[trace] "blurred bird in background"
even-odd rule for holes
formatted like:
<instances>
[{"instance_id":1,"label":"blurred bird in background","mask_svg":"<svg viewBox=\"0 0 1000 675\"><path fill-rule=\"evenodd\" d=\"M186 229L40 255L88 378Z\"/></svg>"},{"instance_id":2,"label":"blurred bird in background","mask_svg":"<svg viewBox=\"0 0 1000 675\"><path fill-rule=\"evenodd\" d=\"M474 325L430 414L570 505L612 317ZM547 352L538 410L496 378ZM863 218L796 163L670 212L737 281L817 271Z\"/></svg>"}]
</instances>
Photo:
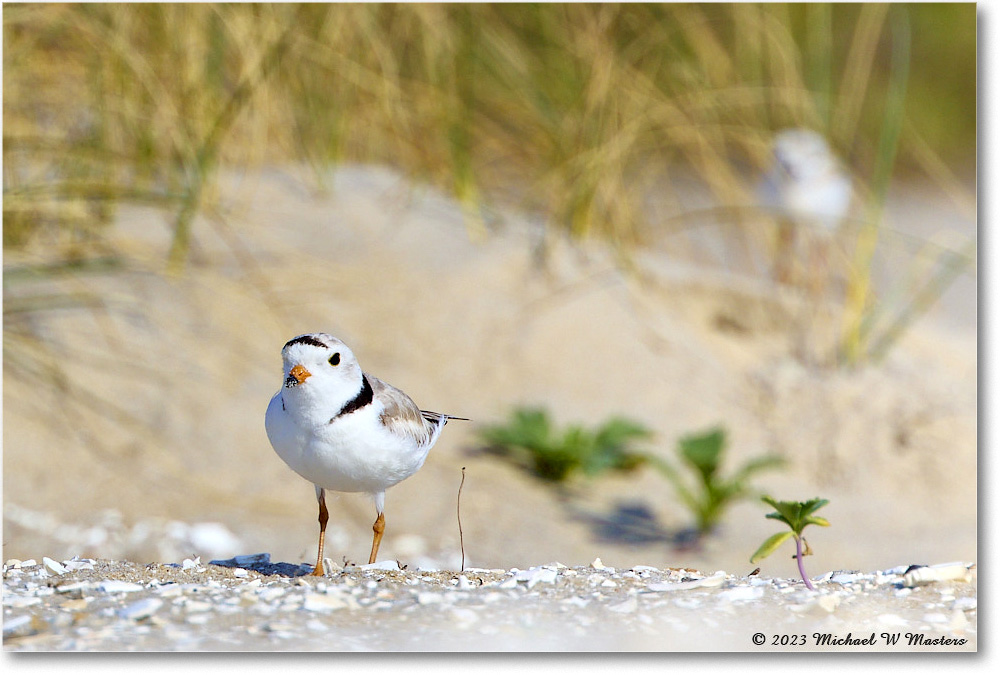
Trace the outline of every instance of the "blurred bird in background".
<instances>
[{"instance_id":1,"label":"blurred bird in background","mask_svg":"<svg viewBox=\"0 0 1000 675\"><path fill-rule=\"evenodd\" d=\"M797 276L794 263L796 259L805 262L818 274L825 275L832 242L845 221L852 199L851 179L821 134L811 130L794 128L781 131L775 136L773 144L773 164L764 181L765 204L777 213L779 220L779 232L775 258L774 277L782 283L794 283Z\"/></svg>"},{"instance_id":2,"label":"blurred bird in background","mask_svg":"<svg viewBox=\"0 0 1000 675\"><path fill-rule=\"evenodd\" d=\"M792 128L777 132L772 145L773 162L763 181L762 194L764 203L778 218L777 234L774 256L773 278L780 283L805 288L808 294L807 306L816 311L824 300L834 271L831 264L837 252L836 243L847 219L853 195L851 178L822 135L810 129Z\"/></svg>"}]
</instances>

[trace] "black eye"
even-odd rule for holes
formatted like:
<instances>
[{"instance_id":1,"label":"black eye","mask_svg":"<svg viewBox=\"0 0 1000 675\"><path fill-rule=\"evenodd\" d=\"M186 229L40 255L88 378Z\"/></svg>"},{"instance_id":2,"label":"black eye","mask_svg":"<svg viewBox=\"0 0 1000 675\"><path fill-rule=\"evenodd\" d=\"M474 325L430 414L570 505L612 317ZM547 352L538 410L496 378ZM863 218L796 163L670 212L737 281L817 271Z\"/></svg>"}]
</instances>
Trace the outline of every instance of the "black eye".
<instances>
[{"instance_id":1,"label":"black eye","mask_svg":"<svg viewBox=\"0 0 1000 675\"><path fill-rule=\"evenodd\" d=\"M340 364L341 357L339 352L334 354L330 357L329 362L332 366L336 366Z\"/></svg>"}]
</instances>

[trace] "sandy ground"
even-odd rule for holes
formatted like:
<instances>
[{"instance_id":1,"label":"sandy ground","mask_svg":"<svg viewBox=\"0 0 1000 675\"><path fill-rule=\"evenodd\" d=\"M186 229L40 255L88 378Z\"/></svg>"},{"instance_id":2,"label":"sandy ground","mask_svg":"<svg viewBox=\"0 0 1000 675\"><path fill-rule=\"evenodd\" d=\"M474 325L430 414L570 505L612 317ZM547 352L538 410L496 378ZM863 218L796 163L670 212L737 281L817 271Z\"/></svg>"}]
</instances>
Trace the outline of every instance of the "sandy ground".
<instances>
[{"instance_id":1,"label":"sandy ground","mask_svg":"<svg viewBox=\"0 0 1000 675\"><path fill-rule=\"evenodd\" d=\"M109 236L128 262L118 273L5 287L5 300L28 292L74 291L102 298L102 308L52 311L32 319L63 379L60 387L47 386L46 376L15 367L25 361L23 344L4 341L4 559L88 557L166 563L200 554L205 560L262 551L289 562L310 560L315 551L316 517L313 489L275 457L263 432L263 411L280 382L280 346L294 334L330 331L351 345L365 369L407 391L422 407L472 418L473 424L450 423L421 472L388 492L382 559L457 569L461 557L455 503L463 466L462 520L467 564L485 568L526 568L552 561L579 567L599 556L610 566L682 567L747 575L749 554L775 529L762 504L747 501L731 509L720 532L698 550L677 550L671 537L690 522L665 481L653 472L574 484L569 497L477 450L475 424L499 422L515 405L544 404L560 422L598 423L613 415L628 415L656 430L648 449L671 458L676 437L722 423L730 432L729 466L771 450L790 460L788 471L761 475L756 485L782 499L826 497L831 528L811 533L810 572L886 569L901 565L977 560L977 404L976 279L963 276L928 315L916 323L882 365L848 372L803 365L794 356L800 299L727 257L725 227L700 227L658 237L626 273L601 245L573 246L551 236L544 243L530 217L490 213L484 229L466 226L458 205L385 169L346 167L330 175L319 193L304 172L277 169L225 180L215 215L197 219L191 265L178 277L161 274L170 231L163 213L136 207L122 208ZM890 206L890 223L920 235L943 231L974 236L975 221L925 190L902 191ZM327 554L364 563L374 514L366 497L346 494L332 499ZM878 260L881 283L891 284L910 249L889 242ZM763 575L792 578L798 573L788 554L764 560ZM8 254L5 266L25 261Z\"/></svg>"},{"instance_id":2,"label":"sandy ground","mask_svg":"<svg viewBox=\"0 0 1000 675\"><path fill-rule=\"evenodd\" d=\"M590 566L570 567L555 563L526 569L400 570L394 562L342 568L332 563L325 578L306 576L310 567L273 563L262 553L252 563L237 559L204 564L196 558L170 565L91 560L9 561L4 568L4 647L12 651L570 651L703 651L872 653L877 652L975 652L979 641L975 572L964 564L860 573L824 574L810 591L800 581L638 566L630 570L612 569L596 559Z\"/></svg>"}]
</instances>

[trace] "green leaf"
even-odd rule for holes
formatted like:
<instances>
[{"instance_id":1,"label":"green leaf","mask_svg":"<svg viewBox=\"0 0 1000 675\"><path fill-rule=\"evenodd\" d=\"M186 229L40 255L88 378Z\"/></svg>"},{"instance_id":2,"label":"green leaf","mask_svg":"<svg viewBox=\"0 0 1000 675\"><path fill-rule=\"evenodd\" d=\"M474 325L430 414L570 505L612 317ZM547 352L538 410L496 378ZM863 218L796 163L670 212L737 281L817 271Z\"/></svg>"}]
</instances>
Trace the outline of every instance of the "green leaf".
<instances>
[{"instance_id":1,"label":"green leaf","mask_svg":"<svg viewBox=\"0 0 1000 675\"><path fill-rule=\"evenodd\" d=\"M746 480L753 474L769 469L780 468L786 464L786 460L776 455L767 455L750 460L739 469L735 473L731 479L733 482L742 483Z\"/></svg>"},{"instance_id":2,"label":"green leaf","mask_svg":"<svg viewBox=\"0 0 1000 675\"><path fill-rule=\"evenodd\" d=\"M829 527L830 525L829 521L824 518L816 516L809 516L804 519L805 524L812 524L825 527Z\"/></svg>"},{"instance_id":3,"label":"green leaf","mask_svg":"<svg viewBox=\"0 0 1000 675\"><path fill-rule=\"evenodd\" d=\"M637 422L623 418L613 418L599 428L596 433L591 435L592 450L588 462L592 467L592 473L599 473L606 470L629 471L636 468L646 462L645 456L630 450L630 446L637 440L650 437L652 432Z\"/></svg>"},{"instance_id":4,"label":"green leaf","mask_svg":"<svg viewBox=\"0 0 1000 675\"><path fill-rule=\"evenodd\" d=\"M596 441L599 446L622 449L635 440L647 439L653 435L652 431L635 421L624 418L612 418L598 429L596 433Z\"/></svg>"},{"instance_id":5,"label":"green leaf","mask_svg":"<svg viewBox=\"0 0 1000 675\"><path fill-rule=\"evenodd\" d=\"M718 469L720 465L725 442L725 431L720 426L706 433L682 438L679 442L681 456L697 470L706 484L711 483L713 476Z\"/></svg>"},{"instance_id":6,"label":"green leaf","mask_svg":"<svg viewBox=\"0 0 1000 675\"><path fill-rule=\"evenodd\" d=\"M796 534L800 534L807 525L813 524L823 526L830 526L827 520L823 518L809 515L830 502L826 499L816 498L803 502L779 501L765 495L761 499L777 509L777 513L768 513L766 517L784 521Z\"/></svg>"},{"instance_id":7,"label":"green leaf","mask_svg":"<svg viewBox=\"0 0 1000 675\"><path fill-rule=\"evenodd\" d=\"M540 478L554 482L563 482L578 465L578 458L562 452L536 452L533 456L533 471Z\"/></svg>"},{"instance_id":8,"label":"green leaf","mask_svg":"<svg viewBox=\"0 0 1000 675\"><path fill-rule=\"evenodd\" d=\"M771 518L782 519L794 529L799 519L802 505L800 502L778 501L768 496L763 496L762 500L769 504L777 510L778 514L769 514L767 517Z\"/></svg>"},{"instance_id":9,"label":"green leaf","mask_svg":"<svg viewBox=\"0 0 1000 675\"><path fill-rule=\"evenodd\" d=\"M761 498L762 501L777 509L778 503L775 499L767 495L762 495Z\"/></svg>"},{"instance_id":10,"label":"green leaf","mask_svg":"<svg viewBox=\"0 0 1000 675\"><path fill-rule=\"evenodd\" d=\"M829 500L825 499L815 498L801 504L801 517L808 516L820 508L828 504Z\"/></svg>"},{"instance_id":11,"label":"green leaf","mask_svg":"<svg viewBox=\"0 0 1000 675\"><path fill-rule=\"evenodd\" d=\"M681 500L692 513L697 513L699 506L699 501L685 483L677 469L668 462L657 456L648 456L648 462L650 463L664 475L673 486Z\"/></svg>"},{"instance_id":12,"label":"green leaf","mask_svg":"<svg viewBox=\"0 0 1000 675\"><path fill-rule=\"evenodd\" d=\"M786 519L783 515L777 512L774 512L766 514L766 518L778 520L784 523L790 527L793 527L791 522Z\"/></svg>"},{"instance_id":13,"label":"green leaf","mask_svg":"<svg viewBox=\"0 0 1000 675\"><path fill-rule=\"evenodd\" d=\"M749 562L754 563L769 556L783 543L794 536L794 533L790 531L784 531L771 536L763 542L763 543L751 557Z\"/></svg>"},{"instance_id":14,"label":"green leaf","mask_svg":"<svg viewBox=\"0 0 1000 675\"><path fill-rule=\"evenodd\" d=\"M595 432L578 425L571 425L560 431L553 425L547 412L541 408L516 408L507 423L483 428L479 433L486 446L485 451L500 456L547 481L562 482L577 472L592 477L610 471L630 471L648 462L648 456L630 450L629 445L636 440L650 436L652 432L636 422L623 418L612 418Z\"/></svg>"},{"instance_id":15,"label":"green leaf","mask_svg":"<svg viewBox=\"0 0 1000 675\"><path fill-rule=\"evenodd\" d=\"M480 435L487 444L500 448L514 446L530 449L550 446L551 425L546 412L542 409L530 408L521 408L514 411L508 424L502 425L489 426L480 431Z\"/></svg>"}]
</instances>

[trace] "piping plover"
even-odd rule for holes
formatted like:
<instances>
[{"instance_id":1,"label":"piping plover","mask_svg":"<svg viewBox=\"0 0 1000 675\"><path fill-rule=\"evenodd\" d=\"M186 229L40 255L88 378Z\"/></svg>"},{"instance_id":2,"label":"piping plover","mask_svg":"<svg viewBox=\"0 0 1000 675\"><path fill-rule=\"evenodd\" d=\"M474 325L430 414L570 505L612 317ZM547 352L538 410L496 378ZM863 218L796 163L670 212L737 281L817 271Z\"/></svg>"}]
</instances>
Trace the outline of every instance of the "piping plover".
<instances>
[{"instance_id":1,"label":"piping plover","mask_svg":"<svg viewBox=\"0 0 1000 675\"><path fill-rule=\"evenodd\" d=\"M846 222L852 199L851 178L823 136L813 130L794 128L780 131L773 140L773 165L766 179L771 205L777 208L779 218L775 256L774 278L781 283L805 287L807 294L800 320L797 350L804 361L813 363L827 347L836 334L835 317L828 305L827 292L843 255L831 260L833 254L845 252L837 241Z\"/></svg>"},{"instance_id":2,"label":"piping plover","mask_svg":"<svg viewBox=\"0 0 1000 675\"><path fill-rule=\"evenodd\" d=\"M822 274L827 263L826 258L833 239L846 219L852 198L851 179L822 135L814 131L800 128L784 129L776 135L773 142L773 165L765 181L768 202L777 209L781 218L776 265L776 277L782 281L788 281L791 275L789 258L797 247L801 257L803 244L809 249L809 261L814 270Z\"/></svg>"},{"instance_id":3,"label":"piping plover","mask_svg":"<svg viewBox=\"0 0 1000 675\"><path fill-rule=\"evenodd\" d=\"M413 475L420 467L449 419L466 419L419 409L408 395L375 377L362 371L352 351L340 340L323 332L299 335L288 341L282 349L283 367L283 386L271 399L265 417L265 426L270 443L284 462L297 473L314 484L319 507L320 530L317 563L312 575L322 576L324 539L328 516L324 491L367 492L373 497L377 513L369 564L375 562L385 525L383 510L386 489Z\"/></svg>"}]
</instances>

